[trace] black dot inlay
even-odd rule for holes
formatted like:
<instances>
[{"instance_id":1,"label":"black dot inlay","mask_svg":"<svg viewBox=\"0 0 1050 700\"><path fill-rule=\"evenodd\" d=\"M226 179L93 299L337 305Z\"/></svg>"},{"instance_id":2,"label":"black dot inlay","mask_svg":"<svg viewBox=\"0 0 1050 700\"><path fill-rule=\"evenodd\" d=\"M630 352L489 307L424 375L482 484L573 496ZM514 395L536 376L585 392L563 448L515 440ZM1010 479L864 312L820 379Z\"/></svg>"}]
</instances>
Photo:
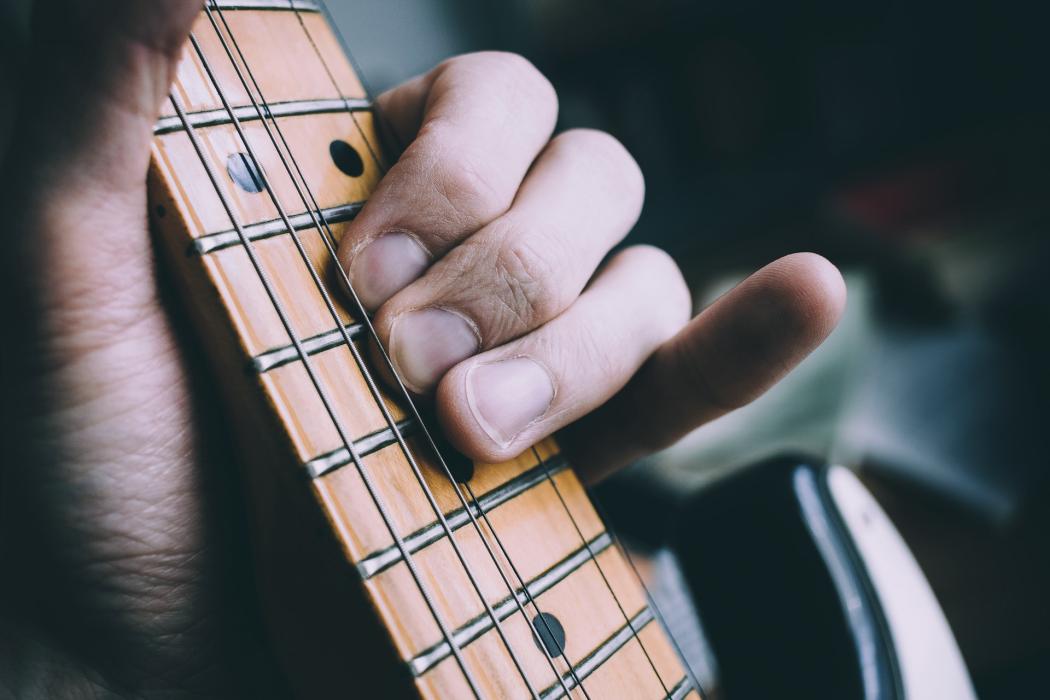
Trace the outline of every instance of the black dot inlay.
<instances>
[{"instance_id":1,"label":"black dot inlay","mask_svg":"<svg viewBox=\"0 0 1050 700\"><path fill-rule=\"evenodd\" d=\"M155 208L155 212L158 218L162 218L166 217L167 212L165 207L162 205L157 205Z\"/></svg>"},{"instance_id":2,"label":"black dot inlay","mask_svg":"<svg viewBox=\"0 0 1050 700\"><path fill-rule=\"evenodd\" d=\"M564 629L561 623L554 615L547 613L541 613L533 619L532 624L534 628L534 640L539 648L550 656L555 657L561 655L564 651L566 638Z\"/></svg>"},{"instance_id":3,"label":"black dot inlay","mask_svg":"<svg viewBox=\"0 0 1050 700\"><path fill-rule=\"evenodd\" d=\"M474 477L474 465L473 461L461 453L452 446L437 425L437 420L432 410L422 409L422 415L425 425L430 426L429 431L435 447L447 466L453 478L459 483L467 483Z\"/></svg>"},{"instance_id":4,"label":"black dot inlay","mask_svg":"<svg viewBox=\"0 0 1050 700\"><path fill-rule=\"evenodd\" d=\"M256 167L251 157L244 153L234 153L228 157L226 165L227 172L231 179L244 191L254 194L262 192L267 186L264 176Z\"/></svg>"},{"instance_id":5,"label":"black dot inlay","mask_svg":"<svg viewBox=\"0 0 1050 700\"><path fill-rule=\"evenodd\" d=\"M474 477L474 462L453 448L448 448L442 452L446 462L453 477L458 483L467 483Z\"/></svg>"},{"instance_id":6,"label":"black dot inlay","mask_svg":"<svg viewBox=\"0 0 1050 700\"><path fill-rule=\"evenodd\" d=\"M339 170L350 177L360 177L364 172L365 168L363 160L359 153L349 144L341 140L336 140L330 143L330 154L333 161Z\"/></svg>"}]
</instances>

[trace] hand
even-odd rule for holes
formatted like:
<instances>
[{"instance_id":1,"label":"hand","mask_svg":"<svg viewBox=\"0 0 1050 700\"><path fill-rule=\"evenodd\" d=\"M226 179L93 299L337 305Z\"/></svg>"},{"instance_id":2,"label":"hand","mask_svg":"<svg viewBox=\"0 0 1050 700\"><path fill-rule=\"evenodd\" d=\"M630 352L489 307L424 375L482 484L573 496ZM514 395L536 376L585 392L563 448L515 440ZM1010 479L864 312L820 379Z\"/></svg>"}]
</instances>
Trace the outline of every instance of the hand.
<instances>
[{"instance_id":1,"label":"hand","mask_svg":"<svg viewBox=\"0 0 1050 700\"><path fill-rule=\"evenodd\" d=\"M100 695L268 696L280 686L262 676L259 612L239 594L239 577L247 576L235 499L222 475L230 472L224 438L201 429L212 398L196 372L193 350L158 281L146 220L145 173L152 127L200 0L116 1L37 1L31 76L19 95L16 145L4 163L4 205L10 229L2 274L5 329L5 455L0 493L0 543L5 570L0 585L0 687L19 698ZM490 459L505 456L602 405L566 435L581 463L605 471L758 394L826 335L843 303L841 282L831 266L812 255L789 258L765 269L687 326L688 294L669 258L650 248L627 249L589 280L608 249L629 230L641 206L642 179L625 151L606 135L574 131L549 141L556 106L550 86L523 60L492 54L459 58L381 98L382 108L409 147L347 236L340 253L408 382L423 394L436 389L439 412L455 443L470 454ZM408 342L430 332L428 345Z\"/></svg>"},{"instance_id":2,"label":"hand","mask_svg":"<svg viewBox=\"0 0 1050 700\"><path fill-rule=\"evenodd\" d=\"M459 57L378 98L378 108L407 147L342 240L339 258L364 304L374 312L378 332L407 387L420 394L435 393L438 415L451 440L467 455L491 463L511 458L559 429L575 466L592 479L672 443L699 425L756 398L819 344L836 324L846 299L839 271L812 253L788 256L761 270L690 322L691 296L675 263L665 253L645 245L625 248L600 267L608 252L627 235L640 214L644 193L643 175L627 151L610 135L590 130L572 130L551 138L558 107L553 87L528 61L514 55L491 53Z\"/></svg>"}]
</instances>

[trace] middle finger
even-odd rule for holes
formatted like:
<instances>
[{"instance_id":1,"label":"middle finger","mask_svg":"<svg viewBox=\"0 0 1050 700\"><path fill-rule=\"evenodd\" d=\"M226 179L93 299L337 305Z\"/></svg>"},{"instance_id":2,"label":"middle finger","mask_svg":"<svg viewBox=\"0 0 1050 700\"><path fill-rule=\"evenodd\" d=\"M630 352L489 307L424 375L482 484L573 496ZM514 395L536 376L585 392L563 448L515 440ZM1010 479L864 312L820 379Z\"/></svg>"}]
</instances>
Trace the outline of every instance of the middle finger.
<instances>
[{"instance_id":1,"label":"middle finger","mask_svg":"<svg viewBox=\"0 0 1050 700\"><path fill-rule=\"evenodd\" d=\"M404 289L378 310L376 326L404 382L417 393L428 392L452 366L481 351L490 349L526 334L564 311L578 296L607 252L628 233L640 213L645 186L639 169L625 149L613 138L597 131L577 130L562 134L549 144L527 177L510 209L431 267L424 276Z\"/></svg>"}]
</instances>

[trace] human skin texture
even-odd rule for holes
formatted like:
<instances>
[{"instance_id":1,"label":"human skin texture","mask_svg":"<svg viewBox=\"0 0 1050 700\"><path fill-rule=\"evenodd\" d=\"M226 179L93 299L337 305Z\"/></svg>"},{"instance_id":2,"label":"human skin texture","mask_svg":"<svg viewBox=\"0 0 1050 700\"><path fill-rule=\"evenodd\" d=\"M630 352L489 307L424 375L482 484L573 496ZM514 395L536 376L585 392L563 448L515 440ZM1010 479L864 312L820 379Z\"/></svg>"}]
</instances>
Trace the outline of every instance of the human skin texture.
<instances>
[{"instance_id":1,"label":"human skin texture","mask_svg":"<svg viewBox=\"0 0 1050 700\"><path fill-rule=\"evenodd\" d=\"M39 0L34 11L27 70L3 72L19 80L12 144L2 165L6 244L3 261L5 454L0 479L0 692L19 698L281 696L282 682L268 677L260 610L241 591L250 571L228 435L202 429L215 403L197 348L158 268L147 224L145 182L152 128L192 21L203 5L199 0ZM693 319L683 278L666 253L639 245L605 256L630 231L643 205L644 179L626 149L605 133L580 130L553 135L558 103L553 88L528 62L517 56L490 52L456 58L378 98L381 110L407 147L343 240L339 255L408 386L435 407L449 438L467 455L489 461L508 457L555 430L591 480L672 442L702 423L757 397L828 335L846 302L841 276L820 256L800 253L771 263Z\"/></svg>"}]
</instances>

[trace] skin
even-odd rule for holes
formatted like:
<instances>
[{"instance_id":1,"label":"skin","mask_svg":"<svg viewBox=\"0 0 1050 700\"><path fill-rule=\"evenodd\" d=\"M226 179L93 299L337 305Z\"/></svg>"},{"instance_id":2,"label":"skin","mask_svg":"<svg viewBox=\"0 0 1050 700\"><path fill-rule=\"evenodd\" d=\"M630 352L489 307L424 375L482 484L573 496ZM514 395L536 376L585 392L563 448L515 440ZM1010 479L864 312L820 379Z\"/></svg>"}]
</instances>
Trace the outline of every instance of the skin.
<instances>
[{"instance_id":1,"label":"skin","mask_svg":"<svg viewBox=\"0 0 1050 700\"><path fill-rule=\"evenodd\" d=\"M0 544L4 563L0 597L0 695L18 697L227 696L258 686L254 696L280 695L280 683L267 677L260 611L234 594L247 578L244 539L228 440L200 428L215 408L194 342L156 264L146 218L145 176L151 130L199 1L52 0L37 2L30 71L15 104L63 106L18 114L4 168L7 248L3 257L4 325L12 331L4 349L5 460L0 476ZM379 107L407 148L346 236L338 257L376 314L376 325L403 375L418 393L433 399L451 441L471 457L491 461L511 456L558 430L566 448L592 479L674 441L697 426L757 397L821 342L833 328L846 300L841 277L818 255L795 254L767 266L692 320L690 295L672 259L656 249L635 245L601 261L635 224L645 194L642 176L628 153L608 134L575 130L552 137L558 105L551 85L523 59L501 53L456 58L381 97ZM452 338L442 357L419 357L409 319L421 312ZM484 418L501 406L484 392L493 386L532 410Z\"/></svg>"}]
</instances>

